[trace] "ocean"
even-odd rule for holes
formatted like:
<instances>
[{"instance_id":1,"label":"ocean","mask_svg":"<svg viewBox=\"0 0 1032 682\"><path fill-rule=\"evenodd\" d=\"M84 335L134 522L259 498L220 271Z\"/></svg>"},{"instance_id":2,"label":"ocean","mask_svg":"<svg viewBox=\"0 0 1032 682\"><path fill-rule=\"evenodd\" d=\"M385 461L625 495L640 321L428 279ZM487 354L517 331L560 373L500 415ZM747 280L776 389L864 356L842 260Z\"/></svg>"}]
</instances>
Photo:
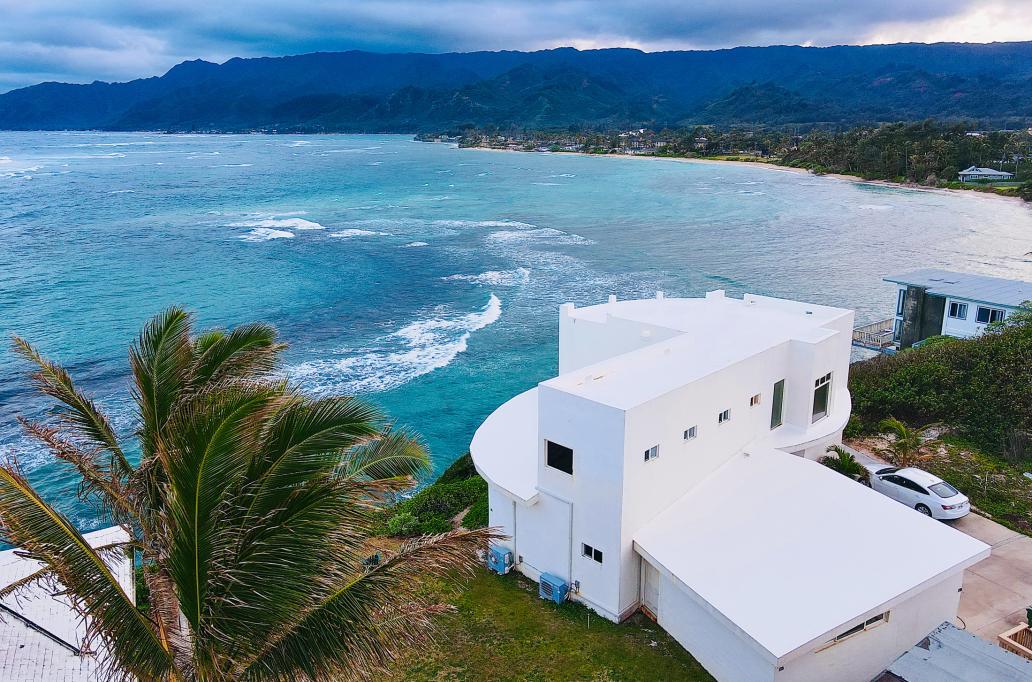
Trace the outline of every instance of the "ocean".
<instances>
[{"instance_id":1,"label":"ocean","mask_svg":"<svg viewBox=\"0 0 1032 682\"><path fill-rule=\"evenodd\" d=\"M476 427L497 405L557 371L557 307L568 300L584 306L616 296L695 296L714 289L789 297L856 309L858 323L890 316L895 292L882 276L928 265L1032 280L1032 208L1016 201L974 195L904 189L751 166L669 160L494 152L415 142L404 136L300 136L2 132L0 136L0 336L19 334L68 367L81 386L93 393L124 434L134 429L127 389L127 349L143 322L168 305L180 304L195 312L199 328L262 320L274 323L289 346L284 373L310 392L358 394L376 403L427 440L438 472L465 451ZM76 475L21 436L15 416L44 417L49 405L29 389L25 369L5 341L0 353L0 454L14 456L45 496L87 530L103 521L74 498Z\"/></svg>"}]
</instances>

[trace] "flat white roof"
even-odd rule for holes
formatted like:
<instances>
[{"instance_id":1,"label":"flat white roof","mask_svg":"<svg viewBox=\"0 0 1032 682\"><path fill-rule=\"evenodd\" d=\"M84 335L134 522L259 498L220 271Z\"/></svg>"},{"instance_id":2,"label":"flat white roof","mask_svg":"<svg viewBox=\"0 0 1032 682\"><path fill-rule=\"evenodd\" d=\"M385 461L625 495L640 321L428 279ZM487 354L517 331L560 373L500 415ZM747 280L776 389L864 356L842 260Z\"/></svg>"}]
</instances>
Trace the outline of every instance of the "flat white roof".
<instances>
[{"instance_id":1,"label":"flat white roof","mask_svg":"<svg viewBox=\"0 0 1032 682\"><path fill-rule=\"evenodd\" d=\"M989 546L941 523L922 515L815 462L770 448L756 448L749 454L741 452L633 536L636 547L778 659L822 638L830 639L860 618L930 581L973 564L989 555Z\"/></svg>"},{"instance_id":2,"label":"flat white roof","mask_svg":"<svg viewBox=\"0 0 1032 682\"><path fill-rule=\"evenodd\" d=\"M545 381L543 385L621 409L628 409L662 395L765 350L794 339L816 343L838 332L826 327L829 323L851 314L849 310L748 294L742 299L725 297L722 292L713 292L705 298L663 298L621 301L572 310L571 317L601 323L616 318L676 331L677 335L631 352L621 354Z\"/></svg>"},{"instance_id":3,"label":"flat white roof","mask_svg":"<svg viewBox=\"0 0 1032 682\"><path fill-rule=\"evenodd\" d=\"M538 389L534 388L514 397L495 410L476 431L470 445L470 451L476 468L482 477L525 502L529 502L537 496L538 410Z\"/></svg>"},{"instance_id":4,"label":"flat white roof","mask_svg":"<svg viewBox=\"0 0 1032 682\"><path fill-rule=\"evenodd\" d=\"M21 682L55 680L95 679L100 668L100 659L105 655L102 650L86 656L76 656L72 651L32 628L9 613L3 613L0 623L0 680ZM18 596L12 595L2 600L3 605L46 630L73 647L82 647L85 628L65 597L53 597L44 585L33 585ZM40 562L17 555L18 550L0 551L0 586L4 587L35 572L43 566ZM134 579L132 563L127 556L105 558L123 589L133 598ZM127 541L130 537L118 526L84 534L84 538L94 547ZM98 637L92 644L95 648L104 646Z\"/></svg>"},{"instance_id":5,"label":"flat white roof","mask_svg":"<svg viewBox=\"0 0 1032 682\"><path fill-rule=\"evenodd\" d=\"M938 269L921 269L901 274L884 277L884 281L905 285L924 287L931 294L959 299L1018 308L1025 301L1032 300L1032 282L965 273L961 273Z\"/></svg>"}]
</instances>

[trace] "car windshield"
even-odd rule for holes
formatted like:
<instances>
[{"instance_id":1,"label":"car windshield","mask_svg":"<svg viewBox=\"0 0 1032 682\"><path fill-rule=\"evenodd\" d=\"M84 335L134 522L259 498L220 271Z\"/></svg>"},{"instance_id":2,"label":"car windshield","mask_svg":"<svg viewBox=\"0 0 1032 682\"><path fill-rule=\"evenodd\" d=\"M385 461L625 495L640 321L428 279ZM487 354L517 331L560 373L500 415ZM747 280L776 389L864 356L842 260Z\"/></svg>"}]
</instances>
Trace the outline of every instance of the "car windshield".
<instances>
[{"instance_id":1,"label":"car windshield","mask_svg":"<svg viewBox=\"0 0 1032 682\"><path fill-rule=\"evenodd\" d=\"M935 493L935 494L942 498L948 498L959 494L959 491L946 482L941 482L928 487Z\"/></svg>"}]
</instances>

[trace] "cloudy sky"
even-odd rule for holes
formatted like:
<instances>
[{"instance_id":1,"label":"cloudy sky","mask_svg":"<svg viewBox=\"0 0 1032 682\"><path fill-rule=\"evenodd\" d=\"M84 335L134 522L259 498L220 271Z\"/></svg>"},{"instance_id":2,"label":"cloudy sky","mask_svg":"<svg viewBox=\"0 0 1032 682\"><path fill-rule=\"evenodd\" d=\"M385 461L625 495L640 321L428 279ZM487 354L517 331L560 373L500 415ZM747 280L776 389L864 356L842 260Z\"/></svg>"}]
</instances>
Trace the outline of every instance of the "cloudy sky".
<instances>
[{"instance_id":1,"label":"cloudy sky","mask_svg":"<svg viewBox=\"0 0 1032 682\"><path fill-rule=\"evenodd\" d=\"M160 74L182 60L200 58L220 62L234 56L282 55L324 50L422 51L429 52L514 49L526 50L563 46L583 48L622 46L647 50L704 49L749 45L791 44L814 45L954 41L980 42L1032 40L1032 1L1019 0L233 0L0 0L0 92L48 80L79 82L124 80Z\"/></svg>"}]
</instances>

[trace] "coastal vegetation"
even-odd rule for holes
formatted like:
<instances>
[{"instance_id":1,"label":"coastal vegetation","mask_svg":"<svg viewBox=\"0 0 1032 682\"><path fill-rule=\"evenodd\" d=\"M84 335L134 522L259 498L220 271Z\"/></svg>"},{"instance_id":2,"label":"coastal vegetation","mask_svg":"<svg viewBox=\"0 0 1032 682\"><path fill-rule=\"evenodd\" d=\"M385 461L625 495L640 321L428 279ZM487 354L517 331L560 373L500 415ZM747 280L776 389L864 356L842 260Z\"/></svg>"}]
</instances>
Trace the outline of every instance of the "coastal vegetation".
<instances>
[{"instance_id":1,"label":"coastal vegetation","mask_svg":"<svg viewBox=\"0 0 1032 682\"><path fill-rule=\"evenodd\" d=\"M975 508L1014 529L1032 536L1032 481L1023 474L1032 470L1032 308L1027 306L1003 322L992 325L985 335L969 339L934 337L918 347L890 356L881 356L851 365L849 381L854 415L846 434L852 445L884 455L899 466L916 464L947 481L969 496ZM912 425L925 425L936 422L937 437Z\"/></svg>"},{"instance_id":2,"label":"coastal vegetation","mask_svg":"<svg viewBox=\"0 0 1032 682\"><path fill-rule=\"evenodd\" d=\"M628 131L503 131L496 129L459 131L459 145L497 147L530 151L605 153L766 163L810 170L818 174L831 173L849 175L868 180L881 180L935 187L987 191L1032 200L1032 130L983 131L963 123L946 123L927 120L922 122L859 126L836 132L817 127L801 133L794 127L732 127L696 126L688 128L641 129ZM956 179L960 171L970 166L989 167L1015 174L1012 182L961 183Z\"/></svg>"},{"instance_id":3,"label":"coastal vegetation","mask_svg":"<svg viewBox=\"0 0 1032 682\"><path fill-rule=\"evenodd\" d=\"M428 643L436 617L450 608L425 586L432 580L444 590L455 579L470 575L478 553L494 535L488 530L453 530L381 547L374 536L382 510L427 467L427 453L417 437L393 427L387 415L352 397L310 397L274 376L284 346L269 325L253 324L195 333L190 314L173 307L149 321L129 351L137 426L131 438L123 438L93 400L76 386L68 372L19 338L14 348L33 368L34 386L55 402L50 422L22 421L27 432L81 476L80 497L94 506L99 517L122 526L129 541L93 549L72 523L32 488L13 459L0 465L0 533L43 567L36 573L1 590L5 596L35 583L55 589L59 582L84 621L89 639L104 644L104 678L151 680L268 680L369 678L380 674L408 648ZM127 551L139 565L143 596L137 606L105 564L105 557Z\"/></svg>"}]
</instances>

